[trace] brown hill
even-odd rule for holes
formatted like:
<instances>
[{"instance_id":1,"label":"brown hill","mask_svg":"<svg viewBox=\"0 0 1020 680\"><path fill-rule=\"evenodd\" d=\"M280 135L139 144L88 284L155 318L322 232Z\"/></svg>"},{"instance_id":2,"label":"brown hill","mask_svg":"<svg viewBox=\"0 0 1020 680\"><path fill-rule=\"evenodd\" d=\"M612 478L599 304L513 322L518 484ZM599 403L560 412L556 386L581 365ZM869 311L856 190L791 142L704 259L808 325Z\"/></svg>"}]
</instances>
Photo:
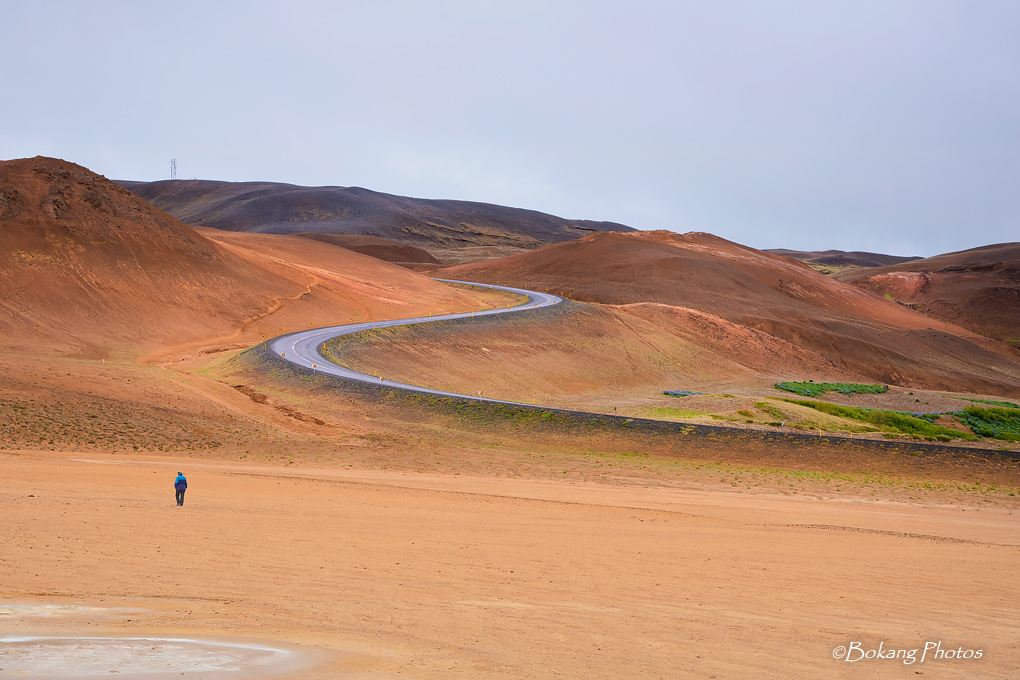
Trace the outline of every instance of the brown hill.
<instances>
[{"instance_id":1,"label":"brown hill","mask_svg":"<svg viewBox=\"0 0 1020 680\"><path fill-rule=\"evenodd\" d=\"M895 303L817 273L803 263L758 251L703 233L642 232L627 234L600 234L501 259L443 269L435 273L440 276L487 282L502 282L560 292L575 300L622 306L648 321L662 315L661 323L675 325L683 317L637 303L653 303L703 312L734 324L764 332L810 354L826 358L837 369L887 383L952 390L986 391L1016 394L1020 391L1020 364L1000 346L961 328L932 327L931 320Z\"/></svg>"},{"instance_id":2,"label":"brown hill","mask_svg":"<svg viewBox=\"0 0 1020 680\"><path fill-rule=\"evenodd\" d=\"M763 252L790 258L811 264L824 265L832 267L877 267L897 264L917 259L918 257L905 257L858 251L829 250L825 251L802 251L783 249L767 249Z\"/></svg>"},{"instance_id":3,"label":"brown hill","mask_svg":"<svg viewBox=\"0 0 1020 680\"><path fill-rule=\"evenodd\" d=\"M307 187L267 182L240 183L198 180L173 180L154 182L120 181L121 185L190 225L215 227L223 230L289 234L299 233L358 234L379 237L432 250L486 246L500 246L528 249L573 239L598 231L634 231L629 227L615 223L565 219L535 211L467 201L417 199L380 193L357 187Z\"/></svg>"},{"instance_id":4,"label":"brown hill","mask_svg":"<svg viewBox=\"0 0 1020 680\"><path fill-rule=\"evenodd\" d=\"M458 310L477 306L473 298L406 269L350 250L301 238L242 234L232 242L218 244L109 180L73 163L39 157L0 163L0 344L9 350L29 352L57 351L93 357L150 352L156 348L230 340L244 343L312 319L324 323L343 322L353 315L359 319L390 318L429 309ZM265 240L284 239L284 244L265 244Z\"/></svg>"},{"instance_id":5,"label":"brown hill","mask_svg":"<svg viewBox=\"0 0 1020 680\"><path fill-rule=\"evenodd\" d=\"M888 296L932 317L962 326L992 338L1009 341L1020 341L1020 243L1007 243L966 250L888 266L843 272L836 276L839 280L851 283L881 295Z\"/></svg>"},{"instance_id":6,"label":"brown hill","mask_svg":"<svg viewBox=\"0 0 1020 680\"><path fill-rule=\"evenodd\" d=\"M386 261L404 264L441 264L433 256L423 249L394 241L365 235L349 234L297 233L298 236L342 247Z\"/></svg>"}]
</instances>

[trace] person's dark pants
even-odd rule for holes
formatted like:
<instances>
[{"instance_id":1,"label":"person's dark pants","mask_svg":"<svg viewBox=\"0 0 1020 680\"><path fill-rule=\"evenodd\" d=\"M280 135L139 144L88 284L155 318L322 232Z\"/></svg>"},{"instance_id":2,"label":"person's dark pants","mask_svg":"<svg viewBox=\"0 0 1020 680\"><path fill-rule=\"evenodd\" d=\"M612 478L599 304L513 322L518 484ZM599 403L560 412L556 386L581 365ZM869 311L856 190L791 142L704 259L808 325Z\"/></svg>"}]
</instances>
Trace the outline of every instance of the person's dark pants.
<instances>
[{"instance_id":1,"label":"person's dark pants","mask_svg":"<svg viewBox=\"0 0 1020 680\"><path fill-rule=\"evenodd\" d=\"M176 500L178 506L183 506L184 502L184 496L186 489L176 489Z\"/></svg>"}]
</instances>

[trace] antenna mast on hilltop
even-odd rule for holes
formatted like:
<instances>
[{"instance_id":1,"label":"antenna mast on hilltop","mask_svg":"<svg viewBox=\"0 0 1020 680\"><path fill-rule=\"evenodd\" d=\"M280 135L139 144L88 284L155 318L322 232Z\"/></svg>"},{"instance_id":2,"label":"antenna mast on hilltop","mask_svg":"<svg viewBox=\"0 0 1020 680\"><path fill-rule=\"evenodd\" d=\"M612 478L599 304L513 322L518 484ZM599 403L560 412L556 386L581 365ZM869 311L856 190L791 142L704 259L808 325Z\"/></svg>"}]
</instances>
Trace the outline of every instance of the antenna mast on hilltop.
<instances>
[{"instance_id":1,"label":"antenna mast on hilltop","mask_svg":"<svg viewBox=\"0 0 1020 680\"><path fill-rule=\"evenodd\" d=\"M176 159L172 158L170 162L170 180L176 180L177 176Z\"/></svg>"}]
</instances>

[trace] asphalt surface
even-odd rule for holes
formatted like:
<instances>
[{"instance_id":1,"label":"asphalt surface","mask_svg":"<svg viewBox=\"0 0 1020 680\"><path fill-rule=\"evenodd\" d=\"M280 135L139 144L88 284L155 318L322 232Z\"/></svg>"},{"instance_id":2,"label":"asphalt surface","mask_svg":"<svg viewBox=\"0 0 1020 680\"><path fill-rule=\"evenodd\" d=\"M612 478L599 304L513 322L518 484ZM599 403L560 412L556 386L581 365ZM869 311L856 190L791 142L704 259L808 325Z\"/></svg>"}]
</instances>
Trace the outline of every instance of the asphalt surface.
<instances>
[{"instance_id":1,"label":"asphalt surface","mask_svg":"<svg viewBox=\"0 0 1020 680\"><path fill-rule=\"evenodd\" d=\"M514 306L481 311L373 322L357 323L319 328L283 335L268 341L267 345L270 351L286 361L321 373L372 384L434 395L458 397L490 402L511 404L516 403L473 395L448 392L387 380L385 378L358 372L335 363L324 357L321 352L323 344L336 337L368 330L473 317L521 312L563 303L563 298L550 294L509 287L472 282L436 279L445 282L464 284L516 293L527 297L527 302Z\"/></svg>"}]
</instances>

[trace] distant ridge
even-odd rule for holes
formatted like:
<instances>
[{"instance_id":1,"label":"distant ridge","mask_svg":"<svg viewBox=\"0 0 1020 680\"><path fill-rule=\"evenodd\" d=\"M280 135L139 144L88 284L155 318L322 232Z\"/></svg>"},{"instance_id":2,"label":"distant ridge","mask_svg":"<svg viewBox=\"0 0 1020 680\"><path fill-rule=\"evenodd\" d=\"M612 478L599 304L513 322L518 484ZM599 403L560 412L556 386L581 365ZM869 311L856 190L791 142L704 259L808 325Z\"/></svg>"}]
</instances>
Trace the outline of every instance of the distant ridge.
<instances>
[{"instance_id":1,"label":"distant ridge","mask_svg":"<svg viewBox=\"0 0 1020 680\"><path fill-rule=\"evenodd\" d=\"M769 249L762 251L764 252L787 257L807 263L837 267L880 267L920 259L916 256L910 256L906 257L858 251L827 250L823 251L801 251L785 249Z\"/></svg>"},{"instance_id":2,"label":"distant ridge","mask_svg":"<svg viewBox=\"0 0 1020 680\"><path fill-rule=\"evenodd\" d=\"M535 211L467 201L418 199L391 195L356 187L307 187L271 182L232 182L197 180L169 180L154 182L118 181L120 185L188 224L225 230L283 234L310 233L373 236L433 250L486 246L504 246L526 249L572 240L595 232L635 230L618 223L566 219Z\"/></svg>"}]
</instances>

